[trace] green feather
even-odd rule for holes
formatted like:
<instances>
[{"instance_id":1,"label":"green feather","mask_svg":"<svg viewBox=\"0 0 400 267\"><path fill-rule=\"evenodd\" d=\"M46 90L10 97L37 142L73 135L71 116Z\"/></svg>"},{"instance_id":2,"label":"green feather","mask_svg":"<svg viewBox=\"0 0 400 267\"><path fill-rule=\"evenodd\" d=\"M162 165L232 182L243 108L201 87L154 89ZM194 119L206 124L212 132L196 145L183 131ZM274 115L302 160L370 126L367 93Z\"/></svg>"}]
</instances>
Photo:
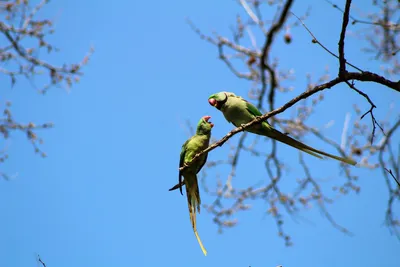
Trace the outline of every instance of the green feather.
<instances>
[{"instance_id":1,"label":"green feather","mask_svg":"<svg viewBox=\"0 0 400 267\"><path fill-rule=\"evenodd\" d=\"M263 115L254 105L247 101L243 99L243 101L245 101L247 108L247 109L251 114L255 116L259 116Z\"/></svg>"}]
</instances>

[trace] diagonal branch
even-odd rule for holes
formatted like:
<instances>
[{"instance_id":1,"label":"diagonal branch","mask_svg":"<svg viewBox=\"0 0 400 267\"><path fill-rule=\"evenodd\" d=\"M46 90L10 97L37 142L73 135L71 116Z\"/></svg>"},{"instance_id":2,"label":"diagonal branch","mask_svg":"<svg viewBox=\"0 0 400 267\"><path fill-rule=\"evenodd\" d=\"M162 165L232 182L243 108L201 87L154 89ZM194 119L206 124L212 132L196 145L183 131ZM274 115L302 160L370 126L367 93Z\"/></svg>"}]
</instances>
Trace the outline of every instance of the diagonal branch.
<instances>
[{"instance_id":1,"label":"diagonal branch","mask_svg":"<svg viewBox=\"0 0 400 267\"><path fill-rule=\"evenodd\" d=\"M350 80L354 80L375 82L380 84L385 85L395 90L400 92L400 82L395 82L388 80L383 77L371 72L355 73L351 72L346 74L342 79L338 77L328 82L314 87L314 88L303 93L294 98L281 107L276 109L261 116L256 117L253 121L236 128L228 133L223 138L209 146L209 147L195 155L192 160L193 161L188 162L183 166L179 168L179 172L185 169L194 161L203 154L211 151L215 149L216 147L221 146L234 135L245 130L246 129L251 126L283 112L301 100L305 99L314 94L318 92L332 87L343 82Z\"/></svg>"},{"instance_id":2,"label":"diagonal branch","mask_svg":"<svg viewBox=\"0 0 400 267\"><path fill-rule=\"evenodd\" d=\"M253 121L236 128L231 131L218 141L214 143L204 150L195 155L190 162L185 163L181 168L180 166L179 171L182 171L192 164L195 160L203 154L209 152L222 145L233 136L238 133L243 131L253 125L261 122L277 114L281 113L301 100L306 98L318 92L334 86L344 81L338 78L336 78L328 82L317 86L312 89L305 92L299 95L279 108L276 109L261 116L256 117Z\"/></svg>"}]
</instances>

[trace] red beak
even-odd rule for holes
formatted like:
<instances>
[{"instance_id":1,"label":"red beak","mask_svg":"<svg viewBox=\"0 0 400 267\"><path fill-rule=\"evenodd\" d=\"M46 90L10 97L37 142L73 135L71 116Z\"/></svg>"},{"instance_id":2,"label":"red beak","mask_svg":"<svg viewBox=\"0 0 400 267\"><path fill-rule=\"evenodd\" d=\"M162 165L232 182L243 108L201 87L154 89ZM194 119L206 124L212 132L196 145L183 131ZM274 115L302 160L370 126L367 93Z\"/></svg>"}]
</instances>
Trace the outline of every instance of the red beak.
<instances>
[{"instance_id":1,"label":"red beak","mask_svg":"<svg viewBox=\"0 0 400 267\"><path fill-rule=\"evenodd\" d=\"M212 106L216 106L217 105L217 101L214 99L212 98L208 100L209 104Z\"/></svg>"},{"instance_id":2,"label":"red beak","mask_svg":"<svg viewBox=\"0 0 400 267\"><path fill-rule=\"evenodd\" d=\"M212 128L214 125L214 124L210 122L209 123L209 119L212 117L210 116L205 116L203 117L204 121L208 122L211 126Z\"/></svg>"}]
</instances>

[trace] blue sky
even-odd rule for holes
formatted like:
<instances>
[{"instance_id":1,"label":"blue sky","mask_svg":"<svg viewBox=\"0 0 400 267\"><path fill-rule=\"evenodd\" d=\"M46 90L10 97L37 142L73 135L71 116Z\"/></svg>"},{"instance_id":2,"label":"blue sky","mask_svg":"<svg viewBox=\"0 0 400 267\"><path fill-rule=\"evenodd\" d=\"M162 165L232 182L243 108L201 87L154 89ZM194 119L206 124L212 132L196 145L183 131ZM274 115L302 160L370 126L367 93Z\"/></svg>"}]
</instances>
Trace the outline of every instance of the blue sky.
<instances>
[{"instance_id":1,"label":"blue sky","mask_svg":"<svg viewBox=\"0 0 400 267\"><path fill-rule=\"evenodd\" d=\"M2 89L0 99L13 101L13 117L22 122L55 122L54 129L39 132L45 141L42 149L49 155L45 160L35 155L24 135L16 134L6 143L10 159L2 167L5 172L19 175L11 181L0 180L0 206L2 211L0 249L1 261L3 266L35 266L36 255L40 254L48 267L119 266L325 266L397 266L400 242L384 225L384 214L388 196L381 172L357 169L362 189L360 194L340 198L329 208L337 220L356 235L350 238L334 229L316 208L300 214L307 219L296 221L286 217L286 230L292 235L294 246L288 249L277 235L274 221L264 213L262 202L254 202L254 209L238 215L239 225L219 235L210 215L204 210L198 217L199 233L209 254L204 257L196 241L190 225L185 196L166 190L177 182L177 168L181 146L188 137L184 124L188 118L194 125L202 115L211 115L214 123L213 136L218 139L232 129L219 112L207 104L209 94L228 89L244 96L250 85L238 80L217 58L217 49L197 37L183 19L188 16L206 33L215 30L222 34L229 34L229 26L234 23L236 14L244 12L235 1L116 1L52 1L41 14L55 18L57 32L51 39L62 51L49 57L56 63L79 61L93 44L95 51L80 82L68 94L64 89L54 88L45 96L40 95L25 82L20 82L12 89ZM293 94L277 96L278 106L306 89L305 73L309 72L317 76L322 74L326 65L336 74L338 62L313 43L303 27L292 30L294 45L285 45L281 37L273 46L273 57L279 57L282 68L296 70ZM325 93L326 100L312 120L321 128L332 119L336 124L324 131L331 139L339 140L345 114L357 103L366 110L370 106L359 96L342 84ZM311 16L306 22L319 40L335 51L341 25L341 14L322 1L298 1L291 10L300 15L312 4ZM233 182L248 187L265 178L262 162L246 155ZM362 84L362 89L369 93L379 107L375 115L384 117L390 104L400 104L399 94L376 84ZM379 70L379 64L361 52L356 39L346 41L346 55L349 61L373 71ZM306 156L306 160L313 163L313 174L340 180L335 161L319 161ZM296 153L281 145L281 152L293 168L284 179L284 186L290 186L300 174ZM208 184L215 185L213 178L218 173L226 177L229 169L209 170ZM221 148L210 153L209 158L214 160L226 157L227 148ZM332 148L318 146L318 139L306 137L307 143L332 152ZM214 199L201 191L203 203L208 203ZM287 110L281 117L290 116L292 110ZM353 1L360 9L362 1Z\"/></svg>"}]
</instances>

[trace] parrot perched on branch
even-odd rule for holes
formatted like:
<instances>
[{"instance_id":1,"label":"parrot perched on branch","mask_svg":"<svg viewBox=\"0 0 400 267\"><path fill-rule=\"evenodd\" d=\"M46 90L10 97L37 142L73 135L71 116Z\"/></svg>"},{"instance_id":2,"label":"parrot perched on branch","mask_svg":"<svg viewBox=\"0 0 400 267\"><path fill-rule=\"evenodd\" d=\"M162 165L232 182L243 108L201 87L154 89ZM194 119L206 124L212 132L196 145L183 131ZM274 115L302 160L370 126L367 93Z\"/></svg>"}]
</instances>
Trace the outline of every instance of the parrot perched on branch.
<instances>
[{"instance_id":1,"label":"parrot perched on branch","mask_svg":"<svg viewBox=\"0 0 400 267\"><path fill-rule=\"evenodd\" d=\"M231 92L220 92L210 96L208 100L209 104L222 112L227 121L238 127L251 121L257 117L263 115L256 107L247 101ZM322 159L322 155L341 161L348 164L354 165L358 164L354 160L329 154L306 145L288 136L273 128L266 120L261 123L253 125L245 129L246 131L271 138L291 146L309 154Z\"/></svg>"},{"instance_id":2,"label":"parrot perched on branch","mask_svg":"<svg viewBox=\"0 0 400 267\"><path fill-rule=\"evenodd\" d=\"M182 195L182 185L185 184L190 217L190 218L195 235L204 255L208 254L202 243L198 234L196 224L196 209L200 214L200 206L201 202L197 178L197 174L205 164L207 159L208 153L205 153L198 158L188 167L182 171L179 171L179 184L175 186L169 191L179 188ZM211 130L214 125L209 121L211 117L209 116L203 116L197 125L196 134L186 141L182 146L180 155L179 168L193 159L194 156L208 147L210 142ZM182 183L182 176L184 177L184 181Z\"/></svg>"}]
</instances>

